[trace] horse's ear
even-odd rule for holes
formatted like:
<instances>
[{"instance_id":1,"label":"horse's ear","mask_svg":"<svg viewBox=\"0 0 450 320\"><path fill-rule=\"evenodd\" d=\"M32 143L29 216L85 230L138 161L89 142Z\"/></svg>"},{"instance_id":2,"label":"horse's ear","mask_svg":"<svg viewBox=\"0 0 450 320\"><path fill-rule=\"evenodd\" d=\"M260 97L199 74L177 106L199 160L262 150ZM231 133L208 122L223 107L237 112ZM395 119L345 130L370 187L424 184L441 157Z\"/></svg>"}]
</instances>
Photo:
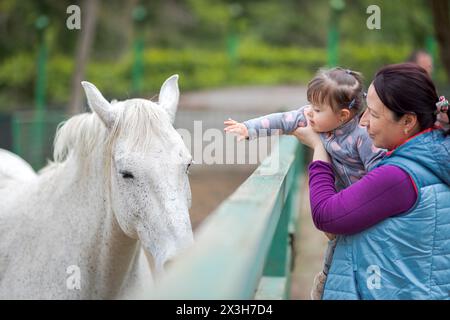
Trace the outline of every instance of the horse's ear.
<instances>
[{"instance_id":1,"label":"horse's ear","mask_svg":"<svg viewBox=\"0 0 450 320\"><path fill-rule=\"evenodd\" d=\"M86 81L82 81L81 83L84 89L87 99L89 106L93 112L97 114L106 126L111 129L114 124L115 120L114 114L111 108L110 104L103 96L97 88L91 83Z\"/></svg>"},{"instance_id":2,"label":"horse's ear","mask_svg":"<svg viewBox=\"0 0 450 320\"><path fill-rule=\"evenodd\" d=\"M163 84L160 91L159 98L159 103L166 111L169 115L171 122L174 123L176 113L178 105L179 99L178 76L177 74L168 78Z\"/></svg>"}]
</instances>

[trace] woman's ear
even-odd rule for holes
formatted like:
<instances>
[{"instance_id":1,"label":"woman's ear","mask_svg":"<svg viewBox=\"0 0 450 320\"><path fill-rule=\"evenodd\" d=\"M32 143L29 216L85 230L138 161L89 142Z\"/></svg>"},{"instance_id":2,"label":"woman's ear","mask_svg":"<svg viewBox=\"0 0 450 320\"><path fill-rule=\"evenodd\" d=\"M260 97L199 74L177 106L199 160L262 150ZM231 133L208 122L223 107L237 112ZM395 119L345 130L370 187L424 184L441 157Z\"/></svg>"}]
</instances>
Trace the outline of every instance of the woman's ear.
<instances>
[{"instance_id":1,"label":"woman's ear","mask_svg":"<svg viewBox=\"0 0 450 320\"><path fill-rule=\"evenodd\" d=\"M404 126L405 130L409 131L410 132L415 128L418 123L416 114L404 114L401 120L401 124Z\"/></svg>"},{"instance_id":2,"label":"woman's ear","mask_svg":"<svg viewBox=\"0 0 450 320\"><path fill-rule=\"evenodd\" d=\"M339 114L339 118L340 122L347 122L351 117L351 111L347 109L343 109L341 110L340 110Z\"/></svg>"}]
</instances>

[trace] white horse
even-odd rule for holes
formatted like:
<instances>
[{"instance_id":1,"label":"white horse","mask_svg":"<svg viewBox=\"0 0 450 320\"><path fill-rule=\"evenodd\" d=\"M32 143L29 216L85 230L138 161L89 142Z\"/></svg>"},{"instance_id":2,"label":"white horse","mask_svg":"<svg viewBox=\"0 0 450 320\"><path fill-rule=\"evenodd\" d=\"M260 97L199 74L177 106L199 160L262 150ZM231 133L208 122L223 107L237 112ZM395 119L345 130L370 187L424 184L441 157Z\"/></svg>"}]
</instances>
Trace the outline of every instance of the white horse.
<instances>
[{"instance_id":1,"label":"white horse","mask_svg":"<svg viewBox=\"0 0 450 320\"><path fill-rule=\"evenodd\" d=\"M7 152L0 152L0 202L0 299L108 299L137 297L153 283L151 270L141 246L152 256L156 272L162 271L165 263L194 241L189 215L191 195L187 173L192 158L181 137L172 126L177 108L179 95L177 74L166 80L161 88L158 104L141 98L109 103L92 83L82 82L92 112L74 116L58 129L55 141L54 160L37 175L19 158Z\"/></svg>"},{"instance_id":2,"label":"white horse","mask_svg":"<svg viewBox=\"0 0 450 320\"><path fill-rule=\"evenodd\" d=\"M0 189L5 188L8 183L16 181L26 182L35 178L36 174L30 165L18 156L6 150L0 149Z\"/></svg>"}]
</instances>

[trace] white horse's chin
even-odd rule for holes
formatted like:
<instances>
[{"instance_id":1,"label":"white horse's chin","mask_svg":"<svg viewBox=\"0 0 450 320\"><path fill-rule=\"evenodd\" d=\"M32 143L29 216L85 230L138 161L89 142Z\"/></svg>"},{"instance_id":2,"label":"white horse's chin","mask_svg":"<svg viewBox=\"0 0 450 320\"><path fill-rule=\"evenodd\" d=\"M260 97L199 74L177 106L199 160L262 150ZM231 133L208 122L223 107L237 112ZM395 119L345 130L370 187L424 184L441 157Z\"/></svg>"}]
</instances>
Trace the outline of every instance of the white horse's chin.
<instances>
[{"instance_id":1,"label":"white horse's chin","mask_svg":"<svg viewBox=\"0 0 450 320\"><path fill-rule=\"evenodd\" d=\"M176 243L171 243L165 249L159 248L157 255L153 255L154 265L155 270L153 271L157 279L164 274L172 261L177 256L183 251L193 245L193 235L194 234L190 233L181 239Z\"/></svg>"},{"instance_id":2,"label":"white horse's chin","mask_svg":"<svg viewBox=\"0 0 450 320\"><path fill-rule=\"evenodd\" d=\"M164 275L167 269L168 265L167 264L172 260L170 259L176 255L174 254L170 255L160 255L155 257L154 260L154 268L155 266L154 274L156 279L157 279Z\"/></svg>"}]
</instances>

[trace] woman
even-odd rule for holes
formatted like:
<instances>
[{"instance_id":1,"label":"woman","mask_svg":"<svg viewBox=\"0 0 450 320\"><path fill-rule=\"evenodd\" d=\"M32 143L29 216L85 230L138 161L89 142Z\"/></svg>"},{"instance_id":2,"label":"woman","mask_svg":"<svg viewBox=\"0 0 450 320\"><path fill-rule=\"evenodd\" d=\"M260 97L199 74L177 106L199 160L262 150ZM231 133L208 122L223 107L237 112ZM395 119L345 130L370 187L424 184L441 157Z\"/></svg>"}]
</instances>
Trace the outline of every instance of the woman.
<instances>
[{"instance_id":1,"label":"woman","mask_svg":"<svg viewBox=\"0 0 450 320\"><path fill-rule=\"evenodd\" d=\"M367 130L376 147L389 150L387 154L377 167L353 185L338 193L334 189L334 176L329 158L318 136L310 127L296 129L294 134L304 143L314 149L313 161L309 167L310 199L313 218L316 227L324 232L338 234L338 241L322 299L450 299L450 135L442 129L434 127L437 112L448 111L448 102L438 97L434 84L424 69L416 65L407 63L384 67L376 75L368 91L367 101L368 107L360 122Z\"/></svg>"}]
</instances>

